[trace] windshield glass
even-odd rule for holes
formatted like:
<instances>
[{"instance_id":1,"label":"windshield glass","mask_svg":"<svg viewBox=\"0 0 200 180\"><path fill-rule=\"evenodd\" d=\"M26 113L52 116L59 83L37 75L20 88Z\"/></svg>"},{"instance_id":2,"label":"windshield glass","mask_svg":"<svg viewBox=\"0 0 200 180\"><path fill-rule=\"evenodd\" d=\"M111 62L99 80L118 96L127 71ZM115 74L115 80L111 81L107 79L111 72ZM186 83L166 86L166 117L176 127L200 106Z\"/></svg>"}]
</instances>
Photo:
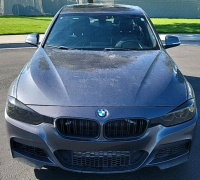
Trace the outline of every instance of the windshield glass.
<instances>
[{"instance_id":1,"label":"windshield glass","mask_svg":"<svg viewBox=\"0 0 200 180\"><path fill-rule=\"evenodd\" d=\"M148 50L159 49L158 44L154 35L148 23L144 17L136 16L132 15L116 14L109 14L101 13L103 14L93 13L94 14L86 13L76 13L74 14L70 13L68 14L61 14L58 18L51 31L46 42L45 46L50 46L69 49L86 49L93 50L98 49L107 50Z\"/></svg>"}]
</instances>

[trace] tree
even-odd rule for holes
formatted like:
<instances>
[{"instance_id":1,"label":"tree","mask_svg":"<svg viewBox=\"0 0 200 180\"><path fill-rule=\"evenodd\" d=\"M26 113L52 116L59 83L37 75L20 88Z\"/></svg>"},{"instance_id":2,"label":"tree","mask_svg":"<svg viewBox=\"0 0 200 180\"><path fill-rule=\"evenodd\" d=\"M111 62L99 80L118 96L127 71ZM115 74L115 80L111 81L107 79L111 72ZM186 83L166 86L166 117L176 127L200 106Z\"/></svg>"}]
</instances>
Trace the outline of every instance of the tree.
<instances>
[{"instance_id":1,"label":"tree","mask_svg":"<svg viewBox=\"0 0 200 180\"><path fill-rule=\"evenodd\" d=\"M1 0L0 3L1 3L0 6L2 15L4 15L4 0Z\"/></svg>"},{"instance_id":2,"label":"tree","mask_svg":"<svg viewBox=\"0 0 200 180\"><path fill-rule=\"evenodd\" d=\"M43 5L42 4L42 0L38 0L36 2L38 1L39 11L40 9L41 14L44 14Z\"/></svg>"}]
</instances>

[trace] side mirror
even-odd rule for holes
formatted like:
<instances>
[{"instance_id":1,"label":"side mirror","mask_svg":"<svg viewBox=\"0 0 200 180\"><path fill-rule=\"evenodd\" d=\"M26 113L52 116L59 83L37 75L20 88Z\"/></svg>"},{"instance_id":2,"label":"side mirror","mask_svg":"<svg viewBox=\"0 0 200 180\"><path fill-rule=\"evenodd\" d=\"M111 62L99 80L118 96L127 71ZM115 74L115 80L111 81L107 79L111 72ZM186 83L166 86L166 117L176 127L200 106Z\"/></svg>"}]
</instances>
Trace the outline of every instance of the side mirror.
<instances>
[{"instance_id":1,"label":"side mirror","mask_svg":"<svg viewBox=\"0 0 200 180\"><path fill-rule=\"evenodd\" d=\"M178 37L176 36L171 36L167 35L165 38L165 49L177 46L179 46L181 43Z\"/></svg>"},{"instance_id":2,"label":"side mirror","mask_svg":"<svg viewBox=\"0 0 200 180\"><path fill-rule=\"evenodd\" d=\"M37 33L32 33L28 35L25 42L34 46L38 46L39 42L39 34Z\"/></svg>"}]
</instances>

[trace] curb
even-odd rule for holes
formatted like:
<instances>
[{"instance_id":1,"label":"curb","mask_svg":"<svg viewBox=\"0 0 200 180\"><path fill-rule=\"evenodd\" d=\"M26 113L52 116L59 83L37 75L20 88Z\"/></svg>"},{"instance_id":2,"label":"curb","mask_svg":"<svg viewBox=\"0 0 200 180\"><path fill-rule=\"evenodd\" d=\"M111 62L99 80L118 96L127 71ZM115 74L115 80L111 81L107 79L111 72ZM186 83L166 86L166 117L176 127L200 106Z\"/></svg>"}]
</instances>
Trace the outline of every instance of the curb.
<instances>
[{"instance_id":1,"label":"curb","mask_svg":"<svg viewBox=\"0 0 200 180\"><path fill-rule=\"evenodd\" d=\"M32 46L26 43L10 43L6 44L0 44L0 49L9 48L34 48L34 46Z\"/></svg>"},{"instance_id":2,"label":"curb","mask_svg":"<svg viewBox=\"0 0 200 180\"><path fill-rule=\"evenodd\" d=\"M1 41L0 44L0 49L7 48L32 48L30 47L34 48L35 47L30 45L26 43L25 44L25 39L27 35L10 35L11 40L10 38L8 41L8 36L0 36ZM183 37L179 37L181 44L196 44L200 45L200 35L192 34L170 34L172 35L181 36ZM159 34L162 42L165 43L165 36L169 34ZM40 34L40 43L44 36L44 34ZM16 38L13 43L13 39L15 36ZM22 39L24 39L23 43L22 40ZM1 43L2 42L4 43Z\"/></svg>"},{"instance_id":3,"label":"curb","mask_svg":"<svg viewBox=\"0 0 200 180\"><path fill-rule=\"evenodd\" d=\"M0 44L0 49L13 48L37 48L37 47L30 45L26 43L12 43L8 44ZM181 43L181 45L190 45L188 44L196 45L200 45L200 41L195 40L189 41L182 40ZM163 44L166 42L162 41Z\"/></svg>"}]
</instances>

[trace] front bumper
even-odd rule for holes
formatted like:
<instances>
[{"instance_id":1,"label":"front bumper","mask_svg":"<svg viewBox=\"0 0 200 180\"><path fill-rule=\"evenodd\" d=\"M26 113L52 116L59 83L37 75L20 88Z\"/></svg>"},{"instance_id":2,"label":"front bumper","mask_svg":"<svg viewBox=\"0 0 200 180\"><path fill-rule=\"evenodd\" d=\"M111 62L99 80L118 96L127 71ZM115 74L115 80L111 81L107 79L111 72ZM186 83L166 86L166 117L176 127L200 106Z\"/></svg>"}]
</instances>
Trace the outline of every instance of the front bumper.
<instances>
[{"instance_id":1,"label":"front bumper","mask_svg":"<svg viewBox=\"0 0 200 180\"><path fill-rule=\"evenodd\" d=\"M41 168L45 166L55 166L71 171L93 173L116 173L133 171L143 167L156 166L163 169L177 165L188 160L191 150L192 143L194 138L198 116L197 115L191 120L182 124L170 127L166 127L159 125L148 128L145 134L139 138L131 140L96 140L90 141L66 139L60 136L53 125L43 123L43 124L36 126L20 122L10 118L6 115L6 119L8 135L10 141L12 157L22 162L37 168ZM133 155L133 157L138 156L131 165L104 167L99 168L97 167L93 167L73 165L71 162L67 163L72 157L74 152L80 156L85 156L78 160L83 161L88 155L100 153L98 156L105 156L109 159L109 153L114 154L118 157L119 153L124 157L127 152ZM101 163L98 159L93 159L94 162ZM102 155L101 152L105 153Z\"/></svg>"}]
</instances>

